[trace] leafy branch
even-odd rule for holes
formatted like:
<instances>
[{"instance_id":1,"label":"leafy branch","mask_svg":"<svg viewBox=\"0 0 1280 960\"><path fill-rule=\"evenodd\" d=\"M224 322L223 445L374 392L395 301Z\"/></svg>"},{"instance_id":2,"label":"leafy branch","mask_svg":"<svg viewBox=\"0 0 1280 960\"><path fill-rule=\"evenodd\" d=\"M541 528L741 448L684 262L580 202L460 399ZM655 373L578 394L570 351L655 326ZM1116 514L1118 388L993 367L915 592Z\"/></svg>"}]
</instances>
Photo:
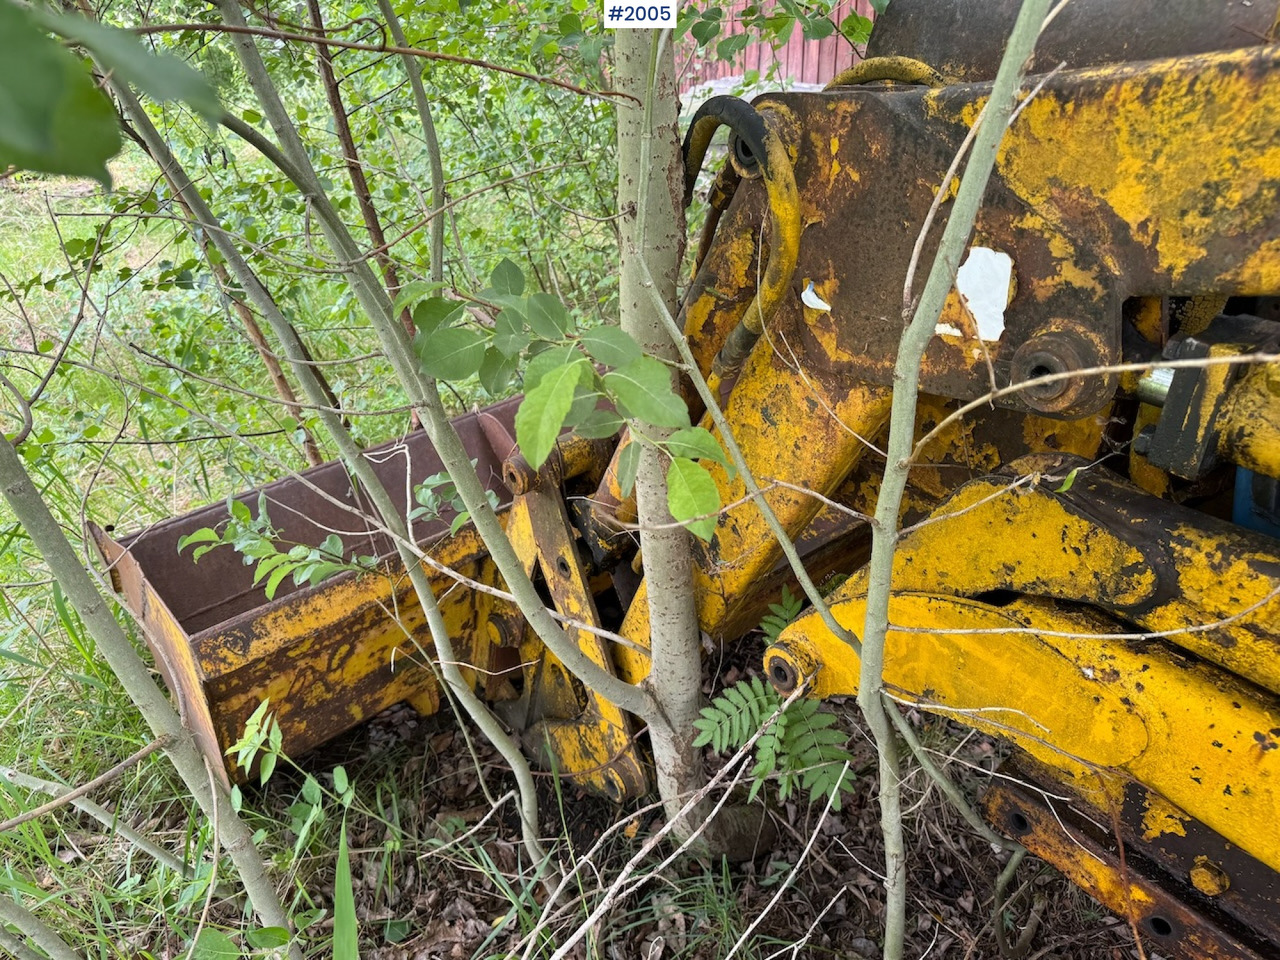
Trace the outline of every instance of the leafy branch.
<instances>
[{"instance_id":1,"label":"leafy branch","mask_svg":"<svg viewBox=\"0 0 1280 960\"><path fill-rule=\"evenodd\" d=\"M846 747L847 735L835 727L837 716L822 709L821 700L798 699L785 706L782 698L756 676L727 688L693 723L698 732L694 747L710 746L718 754L732 753L744 747L763 727L763 732L756 741L748 801L755 799L769 778L777 777L779 801L785 801L797 792L807 793L812 803L832 795L832 809L839 811L841 792L853 792L852 755Z\"/></svg>"},{"instance_id":2,"label":"leafy branch","mask_svg":"<svg viewBox=\"0 0 1280 960\"><path fill-rule=\"evenodd\" d=\"M192 562L198 562L207 552L223 546L230 546L241 555L246 566L257 564L252 585L265 584L265 596L271 600L285 578L291 576L295 586L314 586L335 575L352 570L365 571L374 568L377 559L371 556L356 556L344 560L344 547L340 536L330 533L319 546L296 544L283 552L280 548L281 536L271 523L267 511L266 496L259 496L257 518L243 501L228 499L229 519L219 528L201 528L179 539L178 553L193 545Z\"/></svg>"},{"instance_id":3,"label":"leafy branch","mask_svg":"<svg viewBox=\"0 0 1280 960\"><path fill-rule=\"evenodd\" d=\"M732 468L719 442L707 429L691 424L686 403L673 387L668 366L644 352L632 335L613 325L579 329L576 319L558 298L541 291L525 294L525 277L516 264L505 258L498 263L478 299L501 309L490 327L474 322L463 301L432 295L434 284L412 283L398 296L393 309L409 308L416 331L411 345L422 371L437 380L460 381L474 376L491 396L501 396L523 362L525 396L514 422L521 453L536 470L546 461L563 429L572 428L578 436L593 439L615 436L625 424L640 422L675 431L665 438L651 437L634 428L619 460L618 478L624 496L631 494L638 468L641 444L659 448L667 457L668 508L675 519L700 538L710 539L721 504L719 491L700 459Z\"/></svg>"}]
</instances>

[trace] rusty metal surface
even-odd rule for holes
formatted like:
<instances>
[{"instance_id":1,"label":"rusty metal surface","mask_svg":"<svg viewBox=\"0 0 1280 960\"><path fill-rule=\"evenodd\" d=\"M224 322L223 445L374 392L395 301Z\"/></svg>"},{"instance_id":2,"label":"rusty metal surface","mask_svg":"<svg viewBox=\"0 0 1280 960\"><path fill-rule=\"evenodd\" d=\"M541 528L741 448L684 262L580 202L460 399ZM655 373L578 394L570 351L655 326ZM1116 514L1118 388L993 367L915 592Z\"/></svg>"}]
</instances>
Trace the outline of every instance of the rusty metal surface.
<instances>
[{"instance_id":1,"label":"rusty metal surface","mask_svg":"<svg viewBox=\"0 0 1280 960\"><path fill-rule=\"evenodd\" d=\"M1280 875L1216 833L1203 823L1177 810L1137 784L1127 784L1118 820L1120 835L1129 849L1140 848L1143 856L1176 881L1196 888L1202 896L1192 901L1210 903L1214 909L1271 944L1280 956Z\"/></svg>"},{"instance_id":2,"label":"rusty metal surface","mask_svg":"<svg viewBox=\"0 0 1280 960\"><path fill-rule=\"evenodd\" d=\"M885 647L885 684L895 697L1008 740L1071 779L1079 793L1101 794L1098 806L1120 805L1125 779L1143 783L1274 869L1280 869L1280 836L1274 826L1280 804L1280 748L1280 700L1210 664L1192 661L1162 642L1125 639L1124 626L1084 606L1024 597L997 603L944 595L940 584L928 592L893 592L889 606L890 626ZM765 667L780 692L789 693L804 679L808 695L820 698L858 693L861 664L858 653L827 627L818 613L808 613L787 627L765 653ZM866 614L866 576L861 570L830 596L831 615L854 636L861 635ZM1012 558L1028 549L1008 537L995 549Z\"/></svg>"},{"instance_id":3,"label":"rusty metal surface","mask_svg":"<svg viewBox=\"0 0 1280 960\"><path fill-rule=\"evenodd\" d=\"M1275 436L1272 425L1280 421L1280 399L1266 387L1277 375L1277 365L1269 364L1256 371L1243 364L1220 364L1172 370L1159 418L1150 430L1137 436L1147 461L1180 477L1194 481L1208 472L1217 462L1220 451L1232 460L1269 472L1280 459L1280 451L1273 451ZM1169 342L1164 351L1167 358L1181 360L1228 357L1256 352L1274 353L1280 342L1280 324L1248 315L1216 317L1202 332ZM1247 380L1240 388L1235 385L1240 378Z\"/></svg>"},{"instance_id":4,"label":"rusty metal surface","mask_svg":"<svg viewBox=\"0 0 1280 960\"><path fill-rule=\"evenodd\" d=\"M224 501L116 538L137 560L157 594L162 597L183 629L193 637L263 605L261 589L252 586L253 568L243 565L241 556L229 550L213 551L202 558L198 566L178 555L177 544L181 537L203 527L216 526L228 517ZM331 532L339 531L347 551L383 557L392 553L391 543L360 515L377 516L368 498L354 487L343 464L335 460L236 497L256 512L259 492L266 496L270 518L287 542L317 545ZM411 486L444 469L424 433L416 430L404 439L369 449L365 454L393 496L404 496ZM454 422L482 478L505 504L511 496L501 481L501 460L488 445L476 413L467 413ZM439 520L413 523L413 535L420 543L433 539L446 530L453 515L447 510ZM512 424L519 398L488 408L487 414ZM296 588L288 578L281 584L274 602L281 605Z\"/></svg>"},{"instance_id":5,"label":"rusty metal surface","mask_svg":"<svg viewBox=\"0 0 1280 960\"><path fill-rule=\"evenodd\" d=\"M986 344L1000 386L1046 371L1080 369L1120 361L1122 304L1133 296L1265 293L1276 283L1280 254L1273 242L1280 200L1280 49L1255 47L1222 53L1060 73L1050 79L1007 134L973 239L1013 258L1014 286L1002 336ZM769 94L758 103L791 114L803 231L792 292L779 306L772 348L792 352L812 381L890 385L901 324L903 282L917 233L944 172L990 87L962 83L941 90L852 88L821 94ZM754 289L765 204L760 184L744 180L725 215L687 304L686 330L701 365L706 364L740 317ZM930 344L921 370L924 392L971 400L992 387L983 352L966 337L940 334ZM1115 391L1115 378L1094 376L1071 381L1053 396L1020 394L1004 403L1047 415L1074 419L1099 411ZM833 308L828 314L802 307L798 294L809 284ZM961 331L968 322L958 297L952 294L942 321ZM924 250L923 264L930 261L940 224Z\"/></svg>"},{"instance_id":6,"label":"rusty metal surface","mask_svg":"<svg viewBox=\"0 0 1280 960\"><path fill-rule=\"evenodd\" d=\"M634 720L575 677L529 630L524 632L520 659L526 664L521 718L517 722L530 753L550 753L556 769L573 772L576 780L619 802L645 796L649 782L634 743ZM540 574L556 611L590 628L603 626L564 503L559 465L552 459L540 470L517 479L529 467L517 454L506 462L507 474L522 492L512 503L506 531L528 574ZM611 646L587 628L566 628L582 652L599 667L614 672Z\"/></svg>"},{"instance_id":7,"label":"rusty metal surface","mask_svg":"<svg viewBox=\"0 0 1280 960\"><path fill-rule=\"evenodd\" d=\"M241 735L246 719L267 698L284 734L283 749L295 757L395 703L407 700L426 713L438 708L440 693L428 657L431 641L417 600L389 543L358 510L375 515L366 498L354 488L341 464L334 461L264 487L269 515L288 541L317 544L331 532L339 531L347 551L385 556L378 571L342 574L314 587L293 588L287 579L271 601L252 582L253 569L231 550L212 551L197 565L177 553L177 539L193 530L221 523L228 516L225 502L204 508L117 540L95 527L90 532L127 607L139 621L159 667L201 749L220 767L230 762L222 753ZM486 669L494 649L485 625L511 616L511 605L482 592L453 589L455 580L435 571L431 579L460 656ZM416 432L365 453L393 496L443 469L424 433ZM497 585L501 582L477 535L468 527L452 538L441 538L451 517L414 524L414 533L438 562L480 582ZM501 481L501 458L491 448L478 415L468 414L454 421L482 476L505 503L511 496ZM519 398L488 409L489 420L510 426ZM237 498L257 511L258 490ZM574 447L569 456L577 469L583 457Z\"/></svg>"},{"instance_id":8,"label":"rusty metal surface","mask_svg":"<svg viewBox=\"0 0 1280 960\"><path fill-rule=\"evenodd\" d=\"M997 589L1092 604L1148 631L1168 632L1167 641L1220 665L1272 692L1280 692L1280 639L1275 630L1280 611L1280 542L1180 505L1159 500L1101 470L1088 470L1086 461L1056 454L1018 460L1005 474L969 482L934 513L934 522L911 531L901 542L894 566L895 589L974 596ZM1074 467L1081 470L1067 490L1051 479L1014 490L1009 485L1020 476L1065 477Z\"/></svg>"},{"instance_id":9,"label":"rusty metal surface","mask_svg":"<svg viewBox=\"0 0 1280 960\"><path fill-rule=\"evenodd\" d=\"M210 762L210 769L218 771L225 785L229 785L223 751L228 744L220 744L207 694L203 685L203 675L194 658L189 639L164 601L149 582L136 558L95 524L90 524L87 532L107 567L114 590L122 594L126 606L139 624L164 681L176 700L184 727L190 731L197 747Z\"/></svg>"},{"instance_id":10,"label":"rusty metal surface","mask_svg":"<svg viewBox=\"0 0 1280 960\"><path fill-rule=\"evenodd\" d=\"M1029 73L1042 73L1063 61L1071 68L1202 53L1254 45L1270 41L1278 10L1274 0L1253 0L1250 4L1220 0L1071 0L1040 36ZM992 80L1021 3L1016 0L895 0L878 16L867 49L867 57L905 55L921 59L955 81Z\"/></svg>"},{"instance_id":11,"label":"rusty metal surface","mask_svg":"<svg viewBox=\"0 0 1280 960\"><path fill-rule=\"evenodd\" d=\"M1275 915L1266 901L1251 903L1253 912L1248 918L1225 912L1223 900L1201 894L1186 877L1173 877L1154 862L1152 847L1131 834L1119 843L1106 825L1113 819L1105 813L1064 797L1060 783L1039 784L1018 766L1006 763L982 799L982 814L995 828L1020 841L1033 855L1044 859L1110 909L1131 923L1147 950L1178 960L1271 960L1280 957L1280 943L1274 939ZM1274 885L1276 874L1258 865L1267 883ZM1218 840L1217 854L1226 857L1230 847ZM1254 918L1261 918L1267 927L1254 926Z\"/></svg>"}]
</instances>

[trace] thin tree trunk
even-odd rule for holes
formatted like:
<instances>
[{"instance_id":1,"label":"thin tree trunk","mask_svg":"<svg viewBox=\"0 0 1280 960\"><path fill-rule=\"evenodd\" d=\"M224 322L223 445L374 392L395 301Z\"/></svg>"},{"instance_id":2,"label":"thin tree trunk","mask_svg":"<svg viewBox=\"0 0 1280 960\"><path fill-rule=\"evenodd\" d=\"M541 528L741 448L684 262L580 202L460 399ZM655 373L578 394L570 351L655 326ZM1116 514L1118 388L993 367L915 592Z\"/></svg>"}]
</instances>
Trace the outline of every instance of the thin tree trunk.
<instances>
[{"instance_id":1,"label":"thin tree trunk","mask_svg":"<svg viewBox=\"0 0 1280 960\"><path fill-rule=\"evenodd\" d=\"M222 292L230 301L245 330L246 335L257 352L279 396L302 430L304 453L310 466L320 465L324 459L312 434L306 426L303 411L278 359L266 341L261 329L248 306L236 294L224 264L208 256L209 239L205 234L191 228L196 221L189 207L182 199L172 182L166 180L170 193L183 211L185 222L202 253ZM124 122L129 135L150 156L146 143Z\"/></svg>"},{"instance_id":2,"label":"thin tree trunk","mask_svg":"<svg viewBox=\"0 0 1280 960\"><path fill-rule=\"evenodd\" d=\"M322 85L334 122L334 127L359 209L375 253L374 257L382 272L388 293L393 300L400 287L398 271L387 247L385 234L375 207L351 129L349 119L333 69L333 49L324 45L317 45L316 49ZM311 24L321 36L325 35L324 23L318 0L306 0ZM413 319L408 310L403 310L400 320L411 335L414 331Z\"/></svg>"},{"instance_id":3,"label":"thin tree trunk","mask_svg":"<svg viewBox=\"0 0 1280 960\"><path fill-rule=\"evenodd\" d=\"M668 32L621 29L615 43L617 89L643 99L644 109L623 101L618 105L618 207L621 213L620 323L651 356L676 360L676 350L652 304L648 274L664 304L674 305L683 243L683 172L676 120L676 93L673 46ZM662 712L649 726L660 794L669 819L683 807L682 797L703 783L700 754L692 748L693 724L701 706L701 646L694 592L690 533L673 523L667 506L666 455L647 442L641 449L636 488L650 625L651 669L648 681ZM640 433L661 440L673 431L639 423ZM687 835L687 824L676 829Z\"/></svg>"},{"instance_id":4,"label":"thin tree trunk","mask_svg":"<svg viewBox=\"0 0 1280 960\"><path fill-rule=\"evenodd\" d=\"M299 136L250 35L238 33L233 37L240 60L269 122L281 142L270 157L307 197L332 247L347 269L347 279L371 324L392 367L422 419L423 426L442 461L491 556L524 614L541 640L582 681L626 711L648 720L654 712L652 699L644 688L634 687L595 664L550 615L509 540L470 461L470 457L448 417L434 380L421 371L406 334L389 312L391 303L320 185ZM233 0L213 0L228 27L238 29L246 26L238 3Z\"/></svg>"},{"instance_id":5,"label":"thin tree trunk","mask_svg":"<svg viewBox=\"0 0 1280 960\"><path fill-rule=\"evenodd\" d=\"M430 105L422 80L419 63L409 56L402 54L401 59L406 72L422 127L429 165L432 193L431 250L431 281L437 283L443 282L444 218L441 213L447 201L445 178L440 148ZM408 47L402 25L390 0L378 0L379 7L394 41L400 47Z\"/></svg>"},{"instance_id":6,"label":"thin tree trunk","mask_svg":"<svg viewBox=\"0 0 1280 960\"><path fill-rule=\"evenodd\" d=\"M303 344L275 302L224 231L186 173L176 161L134 94L123 83L111 80L114 93L160 163L215 244L232 271L279 340L309 401L317 406L321 420L348 467L370 497L392 539L425 615L439 659L440 672L473 719L513 768L521 794L524 843L536 865L547 859L536 837L536 795L530 770L518 748L462 677L461 670L428 577L412 545L405 517L351 436L336 410L327 406L323 387L308 359ZM387 309L380 318L393 333L401 331ZM470 463L464 448L460 458L469 467ZM275 162L291 166L288 160L281 158ZM376 278L368 277L376 288Z\"/></svg>"},{"instance_id":7,"label":"thin tree trunk","mask_svg":"<svg viewBox=\"0 0 1280 960\"><path fill-rule=\"evenodd\" d=\"M219 780L211 776L206 764L170 703L156 686L150 674L81 563L62 530L27 475L17 450L8 442L0 441L0 490L84 624L101 653L156 737L173 739L165 751L192 796L215 825L262 926L289 927L289 919L253 841L252 832L233 811L229 795ZM290 947L290 958L301 960L301 950Z\"/></svg>"},{"instance_id":8,"label":"thin tree trunk","mask_svg":"<svg viewBox=\"0 0 1280 960\"><path fill-rule=\"evenodd\" d=\"M919 302L901 339L894 375L894 389L885 469L873 524L868 594L862 641L858 701L876 741L879 758L881 823L886 849L886 926L883 957L887 960L899 960L903 954L907 895L898 749L887 711L897 708L884 697L883 672L894 554L897 544L900 509L910 467L919 385L920 365L963 257L1009 117L1015 106L1017 91L1051 0L1024 0L982 116L973 149Z\"/></svg>"}]
</instances>

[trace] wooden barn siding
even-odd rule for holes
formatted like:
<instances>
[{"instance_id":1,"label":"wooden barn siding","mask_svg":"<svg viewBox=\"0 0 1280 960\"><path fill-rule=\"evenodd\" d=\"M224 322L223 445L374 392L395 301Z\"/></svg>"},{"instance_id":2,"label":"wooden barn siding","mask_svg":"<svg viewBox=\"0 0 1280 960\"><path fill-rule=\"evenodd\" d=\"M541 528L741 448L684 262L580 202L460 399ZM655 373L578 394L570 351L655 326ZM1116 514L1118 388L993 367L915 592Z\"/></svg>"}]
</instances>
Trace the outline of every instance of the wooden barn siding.
<instances>
[{"instance_id":1,"label":"wooden barn siding","mask_svg":"<svg viewBox=\"0 0 1280 960\"><path fill-rule=\"evenodd\" d=\"M756 43L746 48L730 62L718 61L714 55L715 44L727 34L722 34L701 51L691 36L686 35L678 52L678 67L681 71L680 88L682 92L713 80L742 77L749 70L757 70L763 78L774 61L779 64L777 76L795 82L823 84L855 62L855 54L851 44L837 33L819 41L806 41L798 25L788 42L775 52L768 43ZM853 10L868 18L874 16L868 0L842 0L832 11L832 20L838 25L848 11ZM729 33L738 34L744 31L734 18L747 4L747 0L724 3L726 22L730 23Z\"/></svg>"}]
</instances>

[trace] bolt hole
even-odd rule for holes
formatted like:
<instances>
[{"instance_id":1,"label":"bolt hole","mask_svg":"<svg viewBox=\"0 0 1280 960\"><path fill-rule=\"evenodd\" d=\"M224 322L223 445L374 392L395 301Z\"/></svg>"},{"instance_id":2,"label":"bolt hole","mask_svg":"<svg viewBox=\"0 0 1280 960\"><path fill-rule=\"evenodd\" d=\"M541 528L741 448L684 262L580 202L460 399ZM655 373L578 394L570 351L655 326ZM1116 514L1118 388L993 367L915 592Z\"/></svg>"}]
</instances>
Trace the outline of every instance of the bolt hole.
<instances>
[{"instance_id":1,"label":"bolt hole","mask_svg":"<svg viewBox=\"0 0 1280 960\"><path fill-rule=\"evenodd\" d=\"M1010 813L1008 820L1011 832L1018 836L1024 835L1030 832L1031 826L1030 822L1024 814L1018 811L1014 811Z\"/></svg>"},{"instance_id":2,"label":"bolt hole","mask_svg":"<svg viewBox=\"0 0 1280 960\"><path fill-rule=\"evenodd\" d=\"M757 168L759 161L754 152L742 137L735 136L733 145L734 155L736 159L743 169L749 172L753 171Z\"/></svg>"},{"instance_id":3,"label":"bolt hole","mask_svg":"<svg viewBox=\"0 0 1280 960\"><path fill-rule=\"evenodd\" d=\"M1167 937L1173 935L1173 925L1169 920L1161 916L1155 915L1148 918L1148 924L1151 932L1160 937Z\"/></svg>"},{"instance_id":4,"label":"bolt hole","mask_svg":"<svg viewBox=\"0 0 1280 960\"><path fill-rule=\"evenodd\" d=\"M1028 372L1028 379L1034 379L1051 375L1058 372L1045 364L1040 364L1031 368Z\"/></svg>"},{"instance_id":5,"label":"bolt hole","mask_svg":"<svg viewBox=\"0 0 1280 960\"><path fill-rule=\"evenodd\" d=\"M770 659L768 670L771 681L777 690L785 695L789 694L795 690L799 680L796 670L783 657L775 656Z\"/></svg>"},{"instance_id":6,"label":"bolt hole","mask_svg":"<svg viewBox=\"0 0 1280 960\"><path fill-rule=\"evenodd\" d=\"M567 560L563 557L558 557L556 563L556 569L560 576L567 579L571 573L571 569Z\"/></svg>"}]
</instances>

